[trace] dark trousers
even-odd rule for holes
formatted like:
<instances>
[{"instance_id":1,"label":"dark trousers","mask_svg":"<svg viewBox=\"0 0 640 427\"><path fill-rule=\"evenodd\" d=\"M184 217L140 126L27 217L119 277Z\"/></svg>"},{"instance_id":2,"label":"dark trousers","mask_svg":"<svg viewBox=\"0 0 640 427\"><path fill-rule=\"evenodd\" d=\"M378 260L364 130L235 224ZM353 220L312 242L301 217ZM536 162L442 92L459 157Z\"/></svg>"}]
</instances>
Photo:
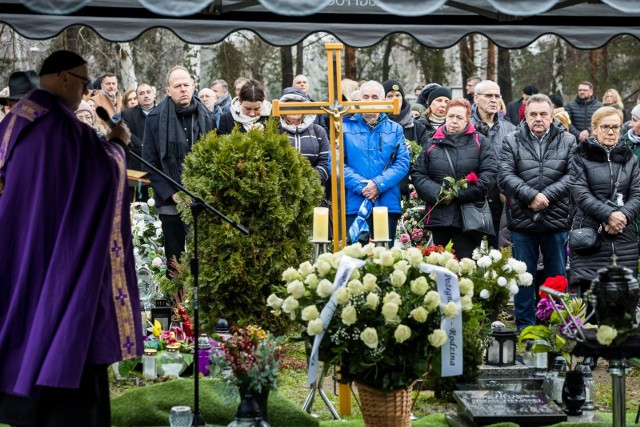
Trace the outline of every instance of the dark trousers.
<instances>
[{"instance_id":1,"label":"dark trousers","mask_svg":"<svg viewBox=\"0 0 640 427\"><path fill-rule=\"evenodd\" d=\"M445 246L451 241L453 242L453 247L455 254L458 259L467 258L471 258L474 249L480 246L482 239L482 233L476 232L462 232L462 229L455 227L437 227L429 230L431 231L434 244Z\"/></svg>"},{"instance_id":2,"label":"dark trousers","mask_svg":"<svg viewBox=\"0 0 640 427\"><path fill-rule=\"evenodd\" d=\"M396 213L389 213L388 215L389 237L391 240L389 247L393 247L393 243L395 239L396 230L398 221L402 214ZM357 217L357 215L346 215L346 224L347 234L351 225ZM370 233L371 238L375 240L376 236L373 236L373 215L370 215L367 219L367 223L369 227ZM369 242L360 242L366 244Z\"/></svg>"},{"instance_id":3,"label":"dark trousers","mask_svg":"<svg viewBox=\"0 0 640 427\"><path fill-rule=\"evenodd\" d=\"M68 389L44 387L39 389L39 396L32 398L28 398L0 393L0 422L20 427L111 427L110 401L107 365L86 365L83 371L79 388L75 389Z\"/></svg>"},{"instance_id":4,"label":"dark trousers","mask_svg":"<svg viewBox=\"0 0 640 427\"><path fill-rule=\"evenodd\" d=\"M176 262L180 262L180 258L185 249L186 229L186 225L181 219L180 215L170 215L160 214L159 217L162 223L162 228L164 239L165 254L167 258L167 277L171 277L170 273L176 272L171 266L171 264L175 256Z\"/></svg>"}]
</instances>

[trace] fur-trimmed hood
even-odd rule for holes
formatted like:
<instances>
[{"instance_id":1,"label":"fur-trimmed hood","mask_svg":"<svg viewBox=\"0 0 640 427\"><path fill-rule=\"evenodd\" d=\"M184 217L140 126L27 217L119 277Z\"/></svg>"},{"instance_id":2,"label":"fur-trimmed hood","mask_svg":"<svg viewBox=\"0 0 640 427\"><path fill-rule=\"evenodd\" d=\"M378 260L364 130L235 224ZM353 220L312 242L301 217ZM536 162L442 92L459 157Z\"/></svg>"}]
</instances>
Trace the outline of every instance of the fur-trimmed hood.
<instances>
[{"instance_id":1,"label":"fur-trimmed hood","mask_svg":"<svg viewBox=\"0 0 640 427\"><path fill-rule=\"evenodd\" d=\"M602 162L607 162L608 160L606 151L594 138L589 138L577 147L575 154L584 158L589 161ZM625 164L633 155L633 153L630 148L625 145L623 141L619 141L610 153L610 158L613 163Z\"/></svg>"}]
</instances>

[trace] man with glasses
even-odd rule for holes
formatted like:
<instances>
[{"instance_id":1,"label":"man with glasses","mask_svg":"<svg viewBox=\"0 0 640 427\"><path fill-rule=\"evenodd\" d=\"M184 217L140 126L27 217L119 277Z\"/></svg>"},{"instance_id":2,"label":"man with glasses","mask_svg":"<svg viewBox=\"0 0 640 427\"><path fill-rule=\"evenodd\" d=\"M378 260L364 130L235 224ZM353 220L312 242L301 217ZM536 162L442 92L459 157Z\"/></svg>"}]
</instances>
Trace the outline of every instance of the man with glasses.
<instances>
[{"instance_id":1,"label":"man with glasses","mask_svg":"<svg viewBox=\"0 0 640 427\"><path fill-rule=\"evenodd\" d=\"M474 99L475 89L476 85L482 81L482 79L478 76L471 76L466 80L465 93L466 91L465 98L471 103L469 104L474 105Z\"/></svg>"},{"instance_id":2,"label":"man with glasses","mask_svg":"<svg viewBox=\"0 0 640 427\"><path fill-rule=\"evenodd\" d=\"M591 120L593 113L604 105L594 96L593 83L586 81L579 83L577 97L572 101L568 103L565 107L571 119L571 123L569 131L575 136L579 143L583 142L591 133Z\"/></svg>"},{"instance_id":3,"label":"man with glasses","mask_svg":"<svg viewBox=\"0 0 640 427\"><path fill-rule=\"evenodd\" d=\"M506 135L512 132L516 129L513 124L503 119L499 119L498 112L500 110L501 98L501 94L500 87L494 82L490 80L484 80L476 85L474 96L475 104L472 109L472 122L476 129L490 139L491 144L494 149L496 158L499 159L503 141ZM494 249L498 247L498 237L507 226L501 223L503 207L500 195L500 190L497 185L489 193L489 202L492 213L495 230L495 235L487 237L489 243Z\"/></svg>"},{"instance_id":4,"label":"man with glasses","mask_svg":"<svg viewBox=\"0 0 640 427\"><path fill-rule=\"evenodd\" d=\"M117 361L142 356L143 334L132 244L124 150L115 141L129 143L129 133L125 124L119 124L102 139L88 126L78 120L74 113L87 91L88 75L86 61L71 51L56 51L45 59L39 73L41 87L25 95L0 125L0 212L0 270L2 274L0 290L0 384L0 422L12 425L83 426L110 426L110 411L108 366Z\"/></svg>"}]
</instances>

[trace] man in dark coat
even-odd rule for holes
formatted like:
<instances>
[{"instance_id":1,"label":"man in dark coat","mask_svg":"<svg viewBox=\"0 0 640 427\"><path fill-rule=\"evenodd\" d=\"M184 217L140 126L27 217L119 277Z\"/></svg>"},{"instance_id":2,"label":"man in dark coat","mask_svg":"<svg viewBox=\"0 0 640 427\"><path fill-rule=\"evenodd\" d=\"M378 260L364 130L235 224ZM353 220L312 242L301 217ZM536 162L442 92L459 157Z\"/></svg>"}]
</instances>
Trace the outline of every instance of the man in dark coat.
<instances>
[{"instance_id":1,"label":"man in dark coat","mask_svg":"<svg viewBox=\"0 0 640 427\"><path fill-rule=\"evenodd\" d=\"M522 89L522 93L520 98L516 100L509 102L506 107L506 114L504 118L513 124L517 126L521 122L524 117L524 112L525 104L528 98L532 95L540 93L539 89L534 86L527 86Z\"/></svg>"},{"instance_id":2,"label":"man in dark coat","mask_svg":"<svg viewBox=\"0 0 640 427\"><path fill-rule=\"evenodd\" d=\"M572 101L566 104L565 108L570 116L571 122L569 131L574 135L579 144L588 138L591 133L591 120L593 113L604 105L594 96L593 83L586 81L579 83L577 97Z\"/></svg>"},{"instance_id":3,"label":"man in dark coat","mask_svg":"<svg viewBox=\"0 0 640 427\"><path fill-rule=\"evenodd\" d=\"M168 74L166 92L168 96L147 116L143 141L143 157L174 180L181 183L182 168L185 157L190 151L193 144L215 127L213 114L194 95L194 82L186 67L174 66ZM175 258L178 262L185 246L186 226L179 215L175 204L179 201L178 190L175 186L149 168L149 176L154 193L157 211L161 220L165 244L165 252L169 263ZM166 272L170 276L175 272L170 266Z\"/></svg>"},{"instance_id":4,"label":"man in dark coat","mask_svg":"<svg viewBox=\"0 0 640 427\"><path fill-rule=\"evenodd\" d=\"M147 115L150 113L155 106L155 96L150 85L142 83L138 86L136 90L138 105L122 112L122 119L127 125L131 133L131 137L130 150L142 157L142 152L144 132ZM130 188L130 200L141 200L146 201L148 198L148 185L136 185ZM127 168L135 170L144 170L141 162L128 153L127 156Z\"/></svg>"},{"instance_id":5,"label":"man in dark coat","mask_svg":"<svg viewBox=\"0 0 640 427\"><path fill-rule=\"evenodd\" d=\"M517 130L506 137L502 147L498 181L507 198L506 215L513 243L513 256L526 263L528 272L535 278L539 252L543 255L545 278L566 274L566 248L565 244L570 226L570 197L569 192L571 155L575 148L575 137L559 127L553 119L553 104L545 94L532 95L526 102L525 120L518 126ZM516 324L519 331L535 323L535 286L522 287L514 297Z\"/></svg>"}]
</instances>

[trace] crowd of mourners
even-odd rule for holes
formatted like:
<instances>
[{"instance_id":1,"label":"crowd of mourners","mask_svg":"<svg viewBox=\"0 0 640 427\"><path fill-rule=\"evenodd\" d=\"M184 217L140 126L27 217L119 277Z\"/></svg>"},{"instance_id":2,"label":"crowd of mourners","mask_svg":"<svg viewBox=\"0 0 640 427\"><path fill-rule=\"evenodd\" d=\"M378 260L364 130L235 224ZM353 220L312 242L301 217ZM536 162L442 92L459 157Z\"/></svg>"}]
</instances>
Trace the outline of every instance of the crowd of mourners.
<instances>
[{"instance_id":1,"label":"crowd of mourners","mask_svg":"<svg viewBox=\"0 0 640 427\"><path fill-rule=\"evenodd\" d=\"M640 175L637 158L640 153L640 103L627 113L617 90L609 88L599 101L590 82L580 82L576 98L566 104L559 94L544 95L534 86L523 87L520 98L505 104L497 83L475 76L466 80L465 97L454 98L450 88L434 83L417 87L408 95L399 80L357 82L346 78L341 81L342 101L379 101L400 99L400 113L359 113L356 108L342 118L345 149L345 178L347 229L357 218L365 201L388 208L389 235L393 237L402 214L402 202L411 183L429 213L423 220L434 244L446 245L451 240L457 257L469 257L485 237L493 248L511 245L514 257L526 262L528 272L540 279L567 274L571 292L584 292L598 269L610 264L614 253L618 263L638 274L638 219L640 212ZM120 93L116 74L106 73L94 82L86 81L85 94L76 111L76 118L94 128L98 135L106 135L110 125L95 115L97 106L105 109L113 121L124 120L131 132L130 149L180 183L183 162L192 145L212 129L226 135L236 128L241 132L263 129L272 107L262 82L240 77L231 86L221 78L197 91L193 77L185 67L175 66L167 74L165 99L158 103L156 88L144 83ZM279 119L280 130L288 136L292 146L307 158L327 190L326 203L330 203L330 147L327 117L308 114L283 114ZM186 228L177 211L178 191L174 186L132 157L127 159L127 168L147 171L163 230L167 258L179 257L184 250ZM29 91L38 86L38 76L32 71L13 73L0 101L4 115ZM488 201L493 224L492 232L463 231L462 206L471 203L482 203ZM515 320L519 330L535 323L535 288L522 287L515 297ZM312 102L307 76L297 75L279 97L280 102ZM598 243L589 250L571 250L568 246L569 231L589 227L597 232ZM130 187L131 200L149 198L148 185ZM471 176L475 178L454 194L444 191L455 180ZM363 218L373 230L370 216Z\"/></svg>"}]
</instances>

